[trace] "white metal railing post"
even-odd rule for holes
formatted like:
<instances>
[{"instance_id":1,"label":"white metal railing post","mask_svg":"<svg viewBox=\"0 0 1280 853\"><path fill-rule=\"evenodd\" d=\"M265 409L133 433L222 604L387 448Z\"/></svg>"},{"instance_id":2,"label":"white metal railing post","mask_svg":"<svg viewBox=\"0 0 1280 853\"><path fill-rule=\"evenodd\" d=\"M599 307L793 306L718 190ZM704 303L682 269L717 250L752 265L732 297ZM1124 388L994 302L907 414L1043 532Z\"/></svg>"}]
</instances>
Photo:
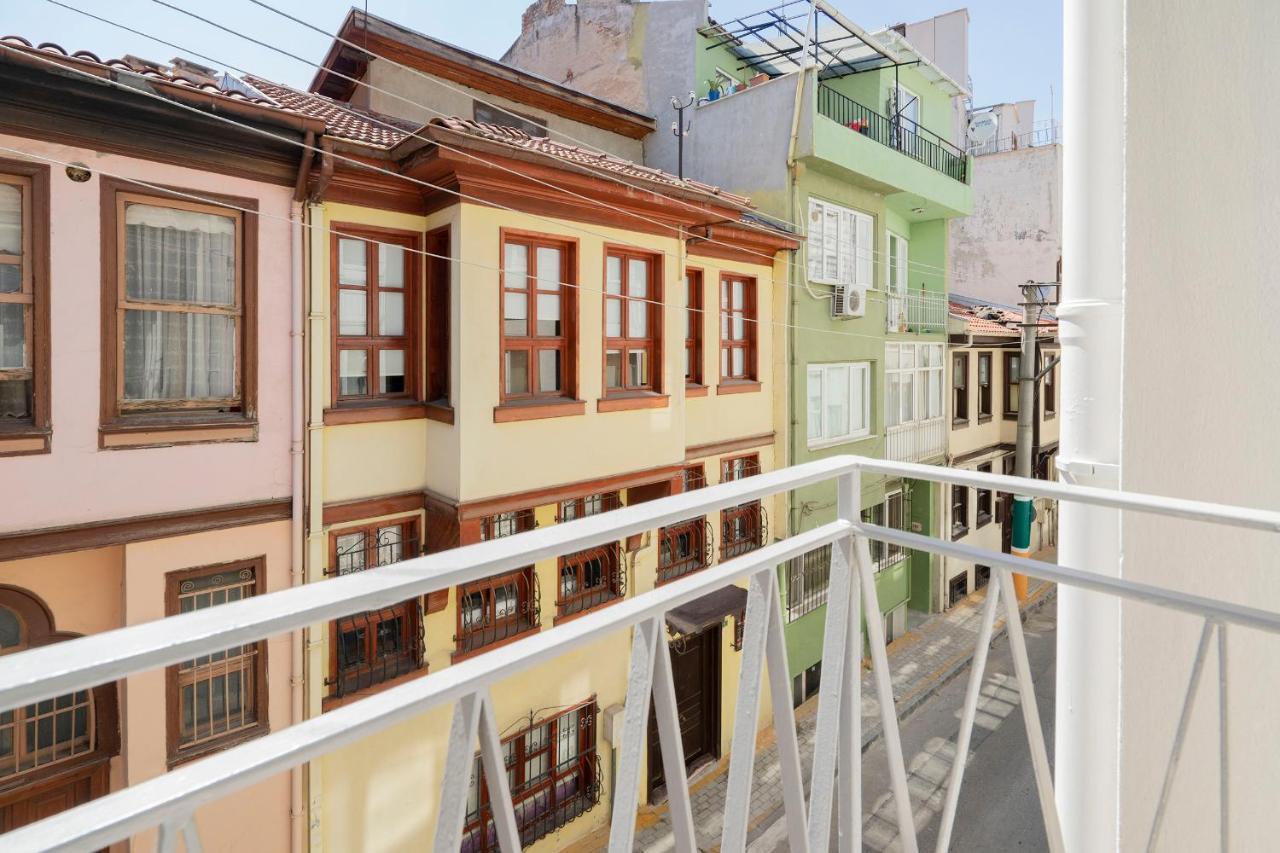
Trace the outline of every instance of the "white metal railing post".
<instances>
[{"instance_id":1,"label":"white metal railing post","mask_svg":"<svg viewBox=\"0 0 1280 853\"><path fill-rule=\"evenodd\" d=\"M885 644L884 624L875 588L874 571L867 538L860 534L855 536L854 561L861 583L869 646L873 665L874 678L880 709L882 735L885 743L900 834L904 853L918 853L918 844L908 789L905 766Z\"/></svg>"},{"instance_id":2,"label":"white metal railing post","mask_svg":"<svg viewBox=\"0 0 1280 853\"><path fill-rule=\"evenodd\" d=\"M832 548L842 547L848 568L848 593L845 622L845 643L841 669L841 694L838 774L840 802L838 813L838 853L857 853L862 850L862 656L861 595L859 581L854 575L855 558L853 536L843 539ZM861 488L862 474L860 470L840 478L838 510L840 519L851 523L860 519Z\"/></svg>"},{"instance_id":3,"label":"white metal railing post","mask_svg":"<svg viewBox=\"0 0 1280 853\"><path fill-rule=\"evenodd\" d=\"M673 669L670 654L670 646L663 636L660 622L656 646L652 693L652 700L657 727L671 822L676 853L696 853L697 848L683 747Z\"/></svg>"},{"instance_id":4,"label":"white metal railing post","mask_svg":"<svg viewBox=\"0 0 1280 853\"><path fill-rule=\"evenodd\" d=\"M455 703L450 730L436 823L436 830L434 847L435 853L455 853L460 849L468 796L474 764L473 752L478 732L481 703L478 693L468 693Z\"/></svg>"},{"instance_id":5,"label":"white metal railing post","mask_svg":"<svg viewBox=\"0 0 1280 853\"><path fill-rule=\"evenodd\" d=\"M503 853L518 853L521 845L508 778L505 756L490 694L486 688L480 695L479 732L481 761L498 842Z\"/></svg>"},{"instance_id":6,"label":"white metal railing post","mask_svg":"<svg viewBox=\"0 0 1280 853\"><path fill-rule=\"evenodd\" d=\"M635 820L639 799L640 771L657 646L662 640L661 617L654 617L635 625L629 667L621 744L616 760L615 785L609 845L609 853L631 853L634 842Z\"/></svg>"},{"instance_id":7,"label":"white metal railing post","mask_svg":"<svg viewBox=\"0 0 1280 853\"><path fill-rule=\"evenodd\" d=\"M1220 811L1220 852L1225 853L1229 850L1230 800L1229 771L1229 734L1227 633L1228 627L1225 623L1218 626L1219 709Z\"/></svg>"},{"instance_id":8,"label":"white metal railing post","mask_svg":"<svg viewBox=\"0 0 1280 853\"><path fill-rule=\"evenodd\" d=\"M772 603L768 610L768 621L766 639L766 662L776 743L779 760L789 850L798 853L806 853L810 850L806 830L806 809L795 716L791 700L791 685L781 607L781 596L777 587L777 570L771 573L774 580Z\"/></svg>"}]
</instances>

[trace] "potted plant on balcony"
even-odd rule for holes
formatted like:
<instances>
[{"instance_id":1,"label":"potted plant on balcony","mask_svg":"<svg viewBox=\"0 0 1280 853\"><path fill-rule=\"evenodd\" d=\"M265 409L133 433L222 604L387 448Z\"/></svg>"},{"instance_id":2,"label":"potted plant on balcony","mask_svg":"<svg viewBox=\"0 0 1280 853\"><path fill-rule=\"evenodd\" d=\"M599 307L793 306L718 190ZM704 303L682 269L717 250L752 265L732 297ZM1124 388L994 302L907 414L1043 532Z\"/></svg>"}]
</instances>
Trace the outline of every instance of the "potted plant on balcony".
<instances>
[{"instance_id":1,"label":"potted plant on balcony","mask_svg":"<svg viewBox=\"0 0 1280 853\"><path fill-rule=\"evenodd\" d=\"M721 95L721 92L719 86L719 81L715 78L711 78L706 81L708 88L708 93L707 97L709 101L715 101L719 99Z\"/></svg>"},{"instance_id":2,"label":"potted plant on balcony","mask_svg":"<svg viewBox=\"0 0 1280 853\"><path fill-rule=\"evenodd\" d=\"M749 82L749 86L756 86L768 81L770 78L768 74L764 72L760 72L752 77Z\"/></svg>"}]
</instances>

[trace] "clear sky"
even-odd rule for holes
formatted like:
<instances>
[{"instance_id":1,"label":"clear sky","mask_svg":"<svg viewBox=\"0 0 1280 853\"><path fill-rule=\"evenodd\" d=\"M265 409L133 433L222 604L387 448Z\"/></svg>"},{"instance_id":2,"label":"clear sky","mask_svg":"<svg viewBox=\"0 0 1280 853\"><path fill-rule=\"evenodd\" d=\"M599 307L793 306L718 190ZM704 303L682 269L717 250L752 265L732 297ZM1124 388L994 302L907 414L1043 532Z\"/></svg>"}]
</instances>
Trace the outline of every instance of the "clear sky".
<instances>
[{"instance_id":1,"label":"clear sky","mask_svg":"<svg viewBox=\"0 0 1280 853\"><path fill-rule=\"evenodd\" d=\"M976 105L1036 98L1038 118L1048 118L1051 93L1061 115L1062 0L887 0L835 0L835 5L867 29L925 18L966 5L970 12L970 63ZM218 66L238 65L267 78L302 88L309 82L314 69L265 48L213 28L148 0L59 0L215 58ZM527 0L367 0L370 12L490 57L499 57L516 37ZM105 58L132 54L164 62L176 54L175 50L85 17L44 0L0 0L0 34L20 35L35 42L52 41L70 50L87 49ZM221 0L217 3L188 0L163 0L201 14L236 31L318 62L324 55L328 40L245 0ZM363 0L265 0L330 32L336 30L353 1L363 5ZM712 0L711 16L724 20L768 8L778 0Z\"/></svg>"}]
</instances>

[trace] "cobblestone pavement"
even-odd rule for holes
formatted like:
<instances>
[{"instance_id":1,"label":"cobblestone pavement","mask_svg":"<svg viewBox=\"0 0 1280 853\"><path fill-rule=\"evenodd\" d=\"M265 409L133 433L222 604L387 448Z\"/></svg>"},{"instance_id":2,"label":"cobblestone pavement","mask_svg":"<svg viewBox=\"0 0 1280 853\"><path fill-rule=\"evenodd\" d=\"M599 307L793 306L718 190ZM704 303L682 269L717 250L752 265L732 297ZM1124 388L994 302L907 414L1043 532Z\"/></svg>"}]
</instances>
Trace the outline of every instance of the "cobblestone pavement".
<instances>
[{"instance_id":1,"label":"cobblestone pavement","mask_svg":"<svg viewBox=\"0 0 1280 853\"><path fill-rule=\"evenodd\" d=\"M945 613L932 615L887 648L898 719L906 716L952 678L967 670L974 648L986 591L977 592ZM758 834L781 816L782 792L776 745L771 728L760 734L753 776L748 830L755 850ZM727 754L710 772L690 780L697 844L702 851L718 851L722 825L728 765ZM642 807L637 819L636 849L652 853L662 853L675 849L665 806ZM816 696L795 710L803 775L808 780L812 763L817 704ZM869 664L863 670L863 751L881 736L878 707ZM1038 609L1054 594L1054 585L1032 580L1024 610ZM572 847L576 850L604 849L607 845L607 827ZM997 619L995 637L1004 636L1004 619Z\"/></svg>"}]
</instances>

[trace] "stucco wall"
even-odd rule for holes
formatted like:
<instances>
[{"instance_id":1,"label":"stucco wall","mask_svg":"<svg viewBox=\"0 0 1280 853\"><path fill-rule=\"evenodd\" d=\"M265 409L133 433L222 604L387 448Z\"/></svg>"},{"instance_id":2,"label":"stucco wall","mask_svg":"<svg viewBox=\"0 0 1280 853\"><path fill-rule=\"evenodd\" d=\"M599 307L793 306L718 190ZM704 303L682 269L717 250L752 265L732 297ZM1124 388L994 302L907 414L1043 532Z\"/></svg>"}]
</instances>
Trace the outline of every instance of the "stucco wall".
<instances>
[{"instance_id":1,"label":"stucco wall","mask_svg":"<svg viewBox=\"0 0 1280 853\"><path fill-rule=\"evenodd\" d=\"M1061 145L1046 145L975 157L972 161L973 211L969 217L953 220L951 227L951 263L955 292L1006 305L1016 305L1020 300L1019 286L1028 280L1055 281L1061 250Z\"/></svg>"},{"instance_id":2,"label":"stucco wall","mask_svg":"<svg viewBox=\"0 0 1280 853\"><path fill-rule=\"evenodd\" d=\"M67 162L81 162L95 174L85 183L73 183L56 165L51 172L51 325L52 451L47 454L9 458L0 462L4 480L21 500L10 501L0 520L0 533L287 497L290 491L289 444L290 223L290 188L24 138L0 136L0 144ZM142 449L99 450L101 353L100 171L200 193L204 192L255 198L259 205L257 287L258 440Z\"/></svg>"},{"instance_id":3,"label":"stucco wall","mask_svg":"<svg viewBox=\"0 0 1280 853\"><path fill-rule=\"evenodd\" d=\"M1271 279L1280 265L1280 243L1275 236L1280 165L1273 153L1280 122L1272 109L1251 109L1236 113L1226 138L1217 123L1192 121L1170 104L1210 102L1231 79L1238 103L1267 103L1280 72L1274 45L1280 41L1280 8L1260 2L1189 0L1159 7L1130 1L1126 11L1127 78L1125 143L1124 323L1122 489L1272 509L1280 506L1276 425L1280 420L1280 378L1274 359L1280 296ZM1144 845L1201 626L1192 617L1168 615L1140 605L1124 605L1121 618L1120 847L1128 850ZM1129 513L1122 516L1123 576L1272 611L1280 610L1280 577L1275 570L1276 536L1181 522L1158 522ZM1280 744L1275 723L1280 717L1280 648L1276 637L1232 628L1229 643L1229 749L1232 849L1259 850L1274 847ZM1211 652L1161 837L1181 849L1209 849L1218 846L1217 664ZM1192 33L1205 44L1230 44L1208 77L1194 65L1168 62L1168 45Z\"/></svg>"}]
</instances>

